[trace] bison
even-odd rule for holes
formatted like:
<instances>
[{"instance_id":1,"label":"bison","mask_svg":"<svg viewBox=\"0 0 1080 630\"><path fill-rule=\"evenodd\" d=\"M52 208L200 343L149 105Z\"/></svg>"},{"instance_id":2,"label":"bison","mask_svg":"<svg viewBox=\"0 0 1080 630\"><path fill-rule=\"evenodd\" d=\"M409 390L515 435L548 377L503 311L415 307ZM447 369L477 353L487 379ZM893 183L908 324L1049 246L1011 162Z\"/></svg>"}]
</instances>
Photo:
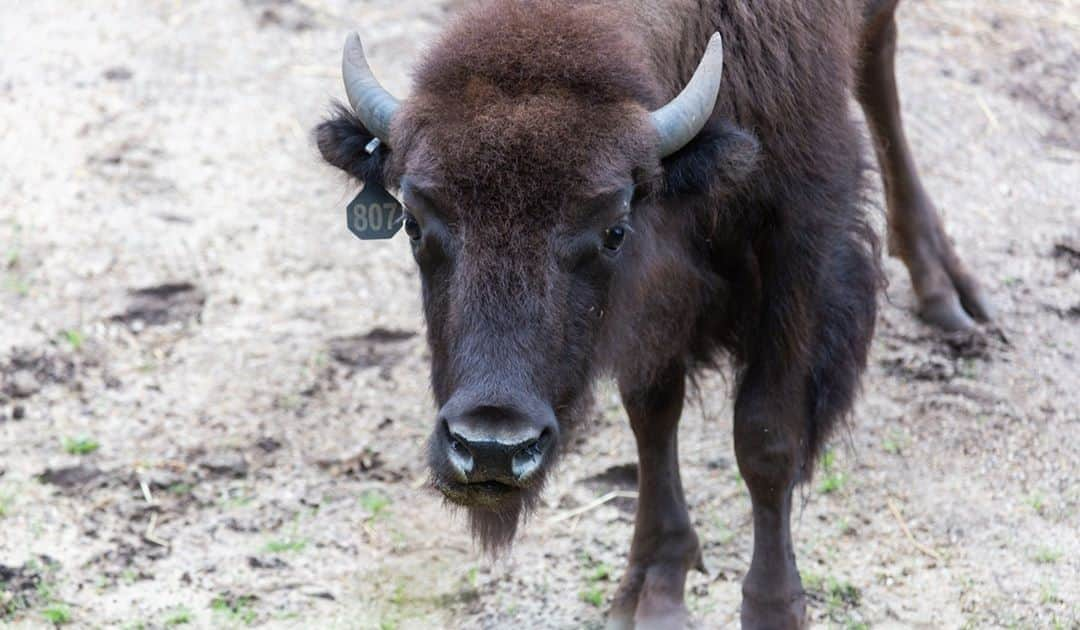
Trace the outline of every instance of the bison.
<instances>
[{"instance_id":1,"label":"bison","mask_svg":"<svg viewBox=\"0 0 1080 630\"><path fill-rule=\"evenodd\" d=\"M493 0L459 15L419 62L411 97L400 102L376 82L356 34L346 39L343 70L350 109L340 106L314 131L323 159L373 190L393 189L404 207L403 221L420 274L437 414L427 452L432 483L450 502L466 507L473 534L489 550L505 547L536 500L565 436L588 414L591 385L605 375L616 380L638 448L638 505L628 563L608 616L611 628L679 627L689 622L683 595L686 573L703 563L680 480L676 436L687 380L700 370L730 367L734 376L734 441L737 463L752 500L754 552L743 585L741 620L745 628L793 628L805 625L805 597L795 560L789 524L794 487L810 477L816 454L852 408L874 327L881 261L866 198L868 151L850 103L853 94L866 114L887 194L889 249L907 264L923 318L943 329L965 329L991 316L987 297L954 252L915 168L902 128L894 72L896 0L794 0L768 3L737 0Z\"/></svg>"}]
</instances>

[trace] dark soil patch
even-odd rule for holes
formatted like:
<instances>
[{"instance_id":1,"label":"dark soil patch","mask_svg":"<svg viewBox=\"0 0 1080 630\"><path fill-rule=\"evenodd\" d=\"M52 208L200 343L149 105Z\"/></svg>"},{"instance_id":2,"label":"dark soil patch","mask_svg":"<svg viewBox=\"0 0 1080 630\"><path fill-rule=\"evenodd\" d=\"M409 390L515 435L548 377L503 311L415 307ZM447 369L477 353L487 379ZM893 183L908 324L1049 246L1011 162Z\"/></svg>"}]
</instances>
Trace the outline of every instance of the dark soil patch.
<instances>
[{"instance_id":1,"label":"dark soil patch","mask_svg":"<svg viewBox=\"0 0 1080 630\"><path fill-rule=\"evenodd\" d=\"M174 322L186 322L199 319L206 300L206 294L194 284L189 282L174 282L131 290L129 294L129 302L123 312L112 316L112 320L126 324L135 331L147 326L159 326Z\"/></svg>"}]
</instances>

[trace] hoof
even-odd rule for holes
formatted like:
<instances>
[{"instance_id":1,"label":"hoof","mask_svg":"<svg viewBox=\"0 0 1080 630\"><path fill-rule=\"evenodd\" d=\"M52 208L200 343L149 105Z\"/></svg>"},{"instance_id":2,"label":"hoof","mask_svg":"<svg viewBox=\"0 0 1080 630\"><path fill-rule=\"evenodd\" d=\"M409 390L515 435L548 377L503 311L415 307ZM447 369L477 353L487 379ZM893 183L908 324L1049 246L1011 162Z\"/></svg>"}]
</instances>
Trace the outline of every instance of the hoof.
<instances>
[{"instance_id":1,"label":"hoof","mask_svg":"<svg viewBox=\"0 0 1080 630\"><path fill-rule=\"evenodd\" d=\"M744 596L741 609L741 626L743 630L802 630L809 627L807 619L805 597L801 595L787 599L768 601L754 601Z\"/></svg>"}]
</instances>

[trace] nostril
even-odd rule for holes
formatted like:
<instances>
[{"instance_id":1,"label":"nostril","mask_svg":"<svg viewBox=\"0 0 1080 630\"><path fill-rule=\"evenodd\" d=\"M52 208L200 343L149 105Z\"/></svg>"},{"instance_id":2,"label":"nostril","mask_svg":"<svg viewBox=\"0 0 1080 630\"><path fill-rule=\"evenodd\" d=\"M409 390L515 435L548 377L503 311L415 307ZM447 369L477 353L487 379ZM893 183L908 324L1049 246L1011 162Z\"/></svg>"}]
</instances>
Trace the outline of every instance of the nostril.
<instances>
[{"instance_id":1,"label":"nostril","mask_svg":"<svg viewBox=\"0 0 1080 630\"><path fill-rule=\"evenodd\" d=\"M539 469L543 461L545 452L550 441L550 431L546 428L537 439L532 440L520 447L514 455L511 463L513 476L519 481L526 481Z\"/></svg>"},{"instance_id":2,"label":"nostril","mask_svg":"<svg viewBox=\"0 0 1080 630\"><path fill-rule=\"evenodd\" d=\"M474 457L463 438L450 430L448 423L444 423L445 434L448 445L447 458L454 475L459 482L468 483L468 476L472 471L474 467Z\"/></svg>"}]
</instances>

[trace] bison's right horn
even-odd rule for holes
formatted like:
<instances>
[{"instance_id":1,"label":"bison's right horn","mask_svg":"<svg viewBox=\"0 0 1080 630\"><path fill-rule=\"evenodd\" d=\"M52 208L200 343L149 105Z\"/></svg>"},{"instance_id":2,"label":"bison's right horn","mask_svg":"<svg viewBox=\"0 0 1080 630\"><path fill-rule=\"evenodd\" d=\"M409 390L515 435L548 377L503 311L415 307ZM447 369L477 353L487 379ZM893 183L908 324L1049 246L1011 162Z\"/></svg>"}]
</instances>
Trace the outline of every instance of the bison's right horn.
<instances>
[{"instance_id":1,"label":"bison's right horn","mask_svg":"<svg viewBox=\"0 0 1080 630\"><path fill-rule=\"evenodd\" d=\"M375 78L368 64L360 38L356 33L350 33L345 42L342 65L342 71L348 99L357 116L374 136L385 142L388 140L392 119L400 105L399 101L386 90L381 85Z\"/></svg>"},{"instance_id":2,"label":"bison's right horn","mask_svg":"<svg viewBox=\"0 0 1080 630\"><path fill-rule=\"evenodd\" d=\"M723 64L723 52L722 39L720 33L714 33L694 74L680 94L667 104L650 114L650 118L660 138L660 157L666 157L676 152L692 140L702 129L711 115L717 99L722 76Z\"/></svg>"}]
</instances>

